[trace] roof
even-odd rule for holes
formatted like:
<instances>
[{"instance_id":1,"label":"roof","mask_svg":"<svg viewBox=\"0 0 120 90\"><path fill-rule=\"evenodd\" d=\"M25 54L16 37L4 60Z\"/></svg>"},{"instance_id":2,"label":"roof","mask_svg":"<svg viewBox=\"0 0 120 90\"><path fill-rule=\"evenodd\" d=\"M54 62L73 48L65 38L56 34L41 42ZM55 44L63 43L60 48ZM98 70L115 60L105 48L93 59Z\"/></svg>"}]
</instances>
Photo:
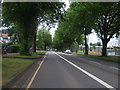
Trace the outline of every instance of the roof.
<instances>
[{"instance_id":1,"label":"roof","mask_svg":"<svg viewBox=\"0 0 120 90\"><path fill-rule=\"evenodd\" d=\"M8 34L2 34L2 38L8 38Z\"/></svg>"}]
</instances>

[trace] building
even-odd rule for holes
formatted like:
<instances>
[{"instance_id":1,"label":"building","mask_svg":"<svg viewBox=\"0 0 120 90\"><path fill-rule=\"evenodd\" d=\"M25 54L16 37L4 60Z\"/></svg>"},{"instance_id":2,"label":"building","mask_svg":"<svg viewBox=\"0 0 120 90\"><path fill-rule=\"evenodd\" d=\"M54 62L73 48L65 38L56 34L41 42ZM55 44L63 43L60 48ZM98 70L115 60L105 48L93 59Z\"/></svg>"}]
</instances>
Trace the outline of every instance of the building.
<instances>
[{"instance_id":1,"label":"building","mask_svg":"<svg viewBox=\"0 0 120 90\"><path fill-rule=\"evenodd\" d=\"M10 36L7 35L9 34L0 34L0 43L7 43L12 42L10 40Z\"/></svg>"}]
</instances>

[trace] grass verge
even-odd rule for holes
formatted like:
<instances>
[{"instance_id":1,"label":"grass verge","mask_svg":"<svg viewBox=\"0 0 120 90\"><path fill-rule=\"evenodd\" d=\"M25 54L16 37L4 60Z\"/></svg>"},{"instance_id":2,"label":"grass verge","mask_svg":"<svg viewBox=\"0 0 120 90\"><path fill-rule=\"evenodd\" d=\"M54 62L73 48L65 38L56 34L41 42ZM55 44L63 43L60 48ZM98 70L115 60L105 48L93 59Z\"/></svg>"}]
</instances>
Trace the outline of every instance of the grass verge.
<instances>
[{"instance_id":1,"label":"grass verge","mask_svg":"<svg viewBox=\"0 0 120 90\"><path fill-rule=\"evenodd\" d=\"M18 59L8 58L3 58L2 61L2 84L5 85L7 83L21 72L26 69L29 65L33 63L33 61L31 60Z\"/></svg>"},{"instance_id":2,"label":"grass verge","mask_svg":"<svg viewBox=\"0 0 120 90\"><path fill-rule=\"evenodd\" d=\"M79 55L84 55L84 53L82 52L77 52L79 53L73 52L72 53L72 54Z\"/></svg>"},{"instance_id":3,"label":"grass verge","mask_svg":"<svg viewBox=\"0 0 120 90\"><path fill-rule=\"evenodd\" d=\"M87 55L88 57L98 59L107 61L118 62L120 63L120 60L118 58L120 57L116 56L109 56L105 57L93 55Z\"/></svg>"},{"instance_id":4,"label":"grass verge","mask_svg":"<svg viewBox=\"0 0 120 90\"><path fill-rule=\"evenodd\" d=\"M47 52L45 51L36 51L36 53L32 53L32 55L30 56L22 56L18 53L8 55L4 55L10 57L15 57L28 58L40 58L42 56L39 54L45 54Z\"/></svg>"},{"instance_id":5,"label":"grass verge","mask_svg":"<svg viewBox=\"0 0 120 90\"><path fill-rule=\"evenodd\" d=\"M118 60L119 56L110 56L104 57L96 55L85 55L88 57L97 59L102 60L115 62L119 62L120 64L120 60L119 59ZM80 55L84 55L84 53L80 52L76 53L76 52L71 53L73 54Z\"/></svg>"},{"instance_id":6,"label":"grass verge","mask_svg":"<svg viewBox=\"0 0 120 90\"><path fill-rule=\"evenodd\" d=\"M19 54L5 55L7 56L12 57L16 57L29 58L40 58L40 55L36 54L38 53L34 53L30 56L22 56Z\"/></svg>"},{"instance_id":7,"label":"grass verge","mask_svg":"<svg viewBox=\"0 0 120 90\"><path fill-rule=\"evenodd\" d=\"M44 54L48 51L41 50L37 50L36 53L39 54Z\"/></svg>"}]
</instances>

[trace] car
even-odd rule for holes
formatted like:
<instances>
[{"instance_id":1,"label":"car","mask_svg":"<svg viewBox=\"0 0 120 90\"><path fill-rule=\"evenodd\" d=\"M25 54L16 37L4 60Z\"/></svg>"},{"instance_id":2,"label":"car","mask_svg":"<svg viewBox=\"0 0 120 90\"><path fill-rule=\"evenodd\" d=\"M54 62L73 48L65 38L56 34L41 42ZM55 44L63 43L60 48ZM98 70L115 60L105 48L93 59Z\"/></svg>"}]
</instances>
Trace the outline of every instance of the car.
<instances>
[{"instance_id":1,"label":"car","mask_svg":"<svg viewBox=\"0 0 120 90\"><path fill-rule=\"evenodd\" d=\"M66 50L65 53L70 54L71 54L71 50Z\"/></svg>"}]
</instances>

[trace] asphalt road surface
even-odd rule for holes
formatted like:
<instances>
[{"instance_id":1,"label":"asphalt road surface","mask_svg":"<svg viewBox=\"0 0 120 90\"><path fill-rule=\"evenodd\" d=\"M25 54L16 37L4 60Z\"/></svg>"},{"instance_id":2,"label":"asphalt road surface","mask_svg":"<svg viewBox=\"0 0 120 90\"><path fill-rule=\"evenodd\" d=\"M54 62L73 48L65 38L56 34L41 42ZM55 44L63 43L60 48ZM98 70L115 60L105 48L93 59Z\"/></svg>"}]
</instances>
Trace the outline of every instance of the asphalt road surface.
<instances>
[{"instance_id":1,"label":"asphalt road surface","mask_svg":"<svg viewBox=\"0 0 120 90\"><path fill-rule=\"evenodd\" d=\"M101 60L92 59L84 56L75 55L71 54L67 54L60 52L55 52L51 51L47 52L47 53L43 63L42 64L35 77L30 87L31 88L115 88L111 90L117 90L118 86L118 80L120 75L119 75L118 71L119 71L117 63L103 61Z\"/></svg>"}]
</instances>

